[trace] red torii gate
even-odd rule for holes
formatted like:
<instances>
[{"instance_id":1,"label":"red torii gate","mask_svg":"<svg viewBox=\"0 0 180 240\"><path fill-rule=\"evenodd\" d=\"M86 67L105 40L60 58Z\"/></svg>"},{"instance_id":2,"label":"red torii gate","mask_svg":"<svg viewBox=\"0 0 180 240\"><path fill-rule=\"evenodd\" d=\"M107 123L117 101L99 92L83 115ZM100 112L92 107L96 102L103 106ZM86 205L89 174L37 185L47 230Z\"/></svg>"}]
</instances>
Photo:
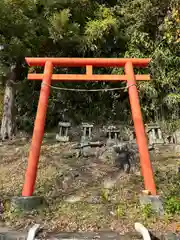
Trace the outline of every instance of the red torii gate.
<instances>
[{"instance_id":1,"label":"red torii gate","mask_svg":"<svg viewBox=\"0 0 180 240\"><path fill-rule=\"evenodd\" d=\"M36 179L38 163L40 154L40 151L44 133L44 128L48 103L48 99L50 91L51 80L62 81L127 81L127 84L130 102L132 114L138 147L140 155L140 161L142 173L144 180L145 189L149 191L152 195L156 195L156 190L152 168L148 150L148 145L141 112L137 87L136 86L136 81L143 80L150 80L150 75L134 75L134 67L146 67L152 59L124 58L75 58L25 58L29 66L44 66L44 74L28 73L28 80L42 80L42 84L40 94L36 117L30 150L29 155L28 162L22 194L25 197L32 196L34 189ZM93 67L124 67L125 71L125 75L107 75L93 74ZM53 74L53 66L68 67L86 67L86 74Z\"/></svg>"}]
</instances>

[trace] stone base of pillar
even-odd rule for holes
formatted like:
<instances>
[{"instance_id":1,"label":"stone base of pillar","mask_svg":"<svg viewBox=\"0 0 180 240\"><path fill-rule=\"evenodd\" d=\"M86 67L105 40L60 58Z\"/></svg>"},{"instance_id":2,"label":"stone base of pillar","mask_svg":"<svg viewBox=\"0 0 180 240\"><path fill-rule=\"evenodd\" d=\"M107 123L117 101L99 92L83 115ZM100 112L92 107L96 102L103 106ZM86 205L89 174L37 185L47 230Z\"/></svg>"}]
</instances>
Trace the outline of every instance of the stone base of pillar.
<instances>
[{"instance_id":1,"label":"stone base of pillar","mask_svg":"<svg viewBox=\"0 0 180 240\"><path fill-rule=\"evenodd\" d=\"M36 209L44 204L45 204L44 198L41 196L34 196L24 197L20 196L22 197L13 197L11 200L11 209L17 210L28 211L33 211L31 210Z\"/></svg>"},{"instance_id":2,"label":"stone base of pillar","mask_svg":"<svg viewBox=\"0 0 180 240\"><path fill-rule=\"evenodd\" d=\"M164 214L164 210L163 203L161 197L156 195L157 196L149 195L141 195L140 198L140 204L143 206L149 205L153 208L151 209L160 216L163 216Z\"/></svg>"}]
</instances>

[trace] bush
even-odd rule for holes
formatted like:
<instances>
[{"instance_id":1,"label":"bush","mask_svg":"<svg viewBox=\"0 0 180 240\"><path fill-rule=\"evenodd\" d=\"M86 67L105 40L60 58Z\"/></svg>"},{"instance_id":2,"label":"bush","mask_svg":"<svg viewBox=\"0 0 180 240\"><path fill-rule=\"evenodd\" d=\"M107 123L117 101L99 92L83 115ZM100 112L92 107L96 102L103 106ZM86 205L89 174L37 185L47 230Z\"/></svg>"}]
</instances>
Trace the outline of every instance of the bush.
<instances>
[{"instance_id":1,"label":"bush","mask_svg":"<svg viewBox=\"0 0 180 240\"><path fill-rule=\"evenodd\" d=\"M180 212L180 198L173 196L169 196L171 197L167 197L165 201L165 209L167 213L172 214L179 214Z\"/></svg>"}]
</instances>

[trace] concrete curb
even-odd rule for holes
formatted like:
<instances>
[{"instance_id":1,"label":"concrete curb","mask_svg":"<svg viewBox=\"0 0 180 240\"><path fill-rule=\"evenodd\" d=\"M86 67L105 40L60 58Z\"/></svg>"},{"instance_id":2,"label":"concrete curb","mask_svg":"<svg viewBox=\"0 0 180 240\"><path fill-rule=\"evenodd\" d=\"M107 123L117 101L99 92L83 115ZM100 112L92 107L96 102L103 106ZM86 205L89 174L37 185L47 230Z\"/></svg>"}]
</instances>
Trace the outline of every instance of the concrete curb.
<instances>
[{"instance_id":1,"label":"concrete curb","mask_svg":"<svg viewBox=\"0 0 180 240\"><path fill-rule=\"evenodd\" d=\"M5 227L1 227L0 230L0 240L38 240L42 239L55 240L143 240L150 240L154 239L159 240L157 239L164 240L180 240L180 235L178 235L174 233L168 233L164 235L155 236L154 234L153 234L146 228L141 224L139 223L135 223L135 228L137 232L126 233L123 235L117 232L110 231L88 232L68 232L52 233L48 233L46 237L42 238L43 237L38 236L38 231L40 230L40 226L39 224L35 224L34 226L30 228L28 232L24 232L12 231L9 229Z\"/></svg>"}]
</instances>

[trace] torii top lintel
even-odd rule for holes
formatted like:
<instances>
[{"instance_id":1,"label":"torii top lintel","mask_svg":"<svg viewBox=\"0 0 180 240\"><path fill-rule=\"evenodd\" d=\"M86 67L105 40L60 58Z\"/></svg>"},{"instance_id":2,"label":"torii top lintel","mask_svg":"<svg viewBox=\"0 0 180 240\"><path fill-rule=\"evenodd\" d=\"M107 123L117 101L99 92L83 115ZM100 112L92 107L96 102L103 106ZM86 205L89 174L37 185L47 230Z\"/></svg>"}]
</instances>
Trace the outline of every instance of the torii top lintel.
<instances>
[{"instance_id":1,"label":"torii top lintel","mask_svg":"<svg viewBox=\"0 0 180 240\"><path fill-rule=\"evenodd\" d=\"M26 60L29 66L44 66L47 61L49 61L54 65L52 66L80 67L84 67L88 65L90 65L96 67L124 67L127 62L131 62L132 63L134 67L145 67L150 63L151 59L152 58L35 58L27 57Z\"/></svg>"}]
</instances>

